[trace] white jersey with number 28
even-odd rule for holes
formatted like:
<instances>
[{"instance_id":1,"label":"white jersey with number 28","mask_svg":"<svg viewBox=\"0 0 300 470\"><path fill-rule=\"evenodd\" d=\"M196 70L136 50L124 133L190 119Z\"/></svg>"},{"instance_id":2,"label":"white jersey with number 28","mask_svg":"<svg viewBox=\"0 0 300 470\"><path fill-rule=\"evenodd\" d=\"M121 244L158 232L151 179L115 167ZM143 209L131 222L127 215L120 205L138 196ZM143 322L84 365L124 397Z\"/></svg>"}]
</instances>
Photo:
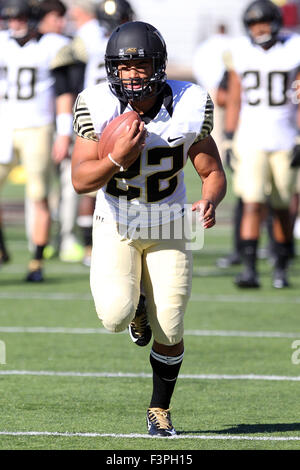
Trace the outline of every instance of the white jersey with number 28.
<instances>
[{"instance_id":1,"label":"white jersey with number 28","mask_svg":"<svg viewBox=\"0 0 300 470\"><path fill-rule=\"evenodd\" d=\"M49 124L54 121L55 111L54 78L51 73L51 69L61 64L55 63L58 54L69 41L67 37L60 35L51 33L43 35L38 39L31 39L25 45L20 46L16 40L10 37L9 31L0 31L0 95L1 105L0 120L10 118L15 129L37 127Z\"/></svg>"}]
</instances>

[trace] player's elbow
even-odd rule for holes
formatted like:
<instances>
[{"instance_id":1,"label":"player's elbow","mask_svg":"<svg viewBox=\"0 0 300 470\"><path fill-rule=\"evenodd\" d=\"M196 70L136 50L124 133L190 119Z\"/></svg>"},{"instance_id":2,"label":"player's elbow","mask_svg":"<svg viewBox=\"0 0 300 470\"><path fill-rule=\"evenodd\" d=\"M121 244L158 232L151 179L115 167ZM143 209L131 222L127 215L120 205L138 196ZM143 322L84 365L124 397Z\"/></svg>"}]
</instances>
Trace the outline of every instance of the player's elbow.
<instances>
[{"instance_id":1,"label":"player's elbow","mask_svg":"<svg viewBox=\"0 0 300 470\"><path fill-rule=\"evenodd\" d=\"M89 191L79 178L72 174L72 184L74 189L77 194L83 194L89 192Z\"/></svg>"}]
</instances>

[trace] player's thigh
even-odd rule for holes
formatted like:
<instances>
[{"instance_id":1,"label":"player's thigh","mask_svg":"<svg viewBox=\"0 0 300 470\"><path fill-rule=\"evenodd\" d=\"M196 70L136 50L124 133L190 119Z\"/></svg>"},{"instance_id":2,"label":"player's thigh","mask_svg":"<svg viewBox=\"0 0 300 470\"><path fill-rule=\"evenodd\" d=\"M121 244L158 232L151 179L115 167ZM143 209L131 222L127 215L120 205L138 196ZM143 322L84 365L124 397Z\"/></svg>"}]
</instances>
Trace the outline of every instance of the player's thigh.
<instances>
[{"instance_id":1,"label":"player's thigh","mask_svg":"<svg viewBox=\"0 0 300 470\"><path fill-rule=\"evenodd\" d=\"M47 125L42 127L19 130L16 135L16 140L19 150L22 162L26 170L27 178L26 192L30 199L38 201L47 197L49 189L50 181L53 175L53 162L51 156L51 152L53 141L53 125Z\"/></svg>"},{"instance_id":2,"label":"player's thigh","mask_svg":"<svg viewBox=\"0 0 300 470\"><path fill-rule=\"evenodd\" d=\"M115 332L124 330L134 317L139 298L140 290L141 268L141 253L130 240L122 239L117 230L116 224L103 222L99 216L94 216L93 233L93 242L90 273L90 284L97 314L102 321L104 326L109 330Z\"/></svg>"},{"instance_id":3,"label":"player's thigh","mask_svg":"<svg viewBox=\"0 0 300 470\"><path fill-rule=\"evenodd\" d=\"M290 203L292 196L296 190L297 170L290 167L290 151L279 151L277 152L273 152L270 156L270 164L272 171L273 179L273 185L271 195L271 202L272 206L279 209L288 207Z\"/></svg>"},{"instance_id":4,"label":"player's thigh","mask_svg":"<svg viewBox=\"0 0 300 470\"><path fill-rule=\"evenodd\" d=\"M183 337L184 329L184 315L191 290L192 278L192 252L186 249L186 241L182 240L163 240L145 250L143 258L143 285L145 290L146 296L148 316L153 333L154 338L159 344L171 345L179 343Z\"/></svg>"},{"instance_id":5,"label":"player's thigh","mask_svg":"<svg viewBox=\"0 0 300 470\"><path fill-rule=\"evenodd\" d=\"M236 179L236 184L238 188L238 193L246 203L265 202L269 184L270 184L270 170L267 152L255 149L245 145L237 147L237 151L239 156L239 163L237 168L235 177Z\"/></svg>"}]
</instances>

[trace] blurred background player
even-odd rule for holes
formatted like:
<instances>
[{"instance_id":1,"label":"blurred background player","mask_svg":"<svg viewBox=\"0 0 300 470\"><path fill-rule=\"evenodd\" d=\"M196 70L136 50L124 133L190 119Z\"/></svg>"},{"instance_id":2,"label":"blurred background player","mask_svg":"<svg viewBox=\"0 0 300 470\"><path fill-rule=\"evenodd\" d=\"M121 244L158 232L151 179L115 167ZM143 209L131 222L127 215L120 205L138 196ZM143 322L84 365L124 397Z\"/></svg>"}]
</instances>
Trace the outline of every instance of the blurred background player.
<instances>
[{"instance_id":1,"label":"blurred background player","mask_svg":"<svg viewBox=\"0 0 300 470\"><path fill-rule=\"evenodd\" d=\"M112 31L116 26L125 22L133 20L134 14L130 4L125 0L107 0L97 3L91 0L74 0L71 5L69 11L69 16L75 28L74 39L72 43L72 54L75 59L75 65L73 69L73 80L76 84L71 87L78 93L88 86L94 85L106 80L106 71L104 61L104 56L108 37ZM96 193L91 193L80 197L77 224L81 229L85 252L83 259L83 263L89 267L90 262L92 243L92 225Z\"/></svg>"},{"instance_id":2,"label":"blurred background player","mask_svg":"<svg viewBox=\"0 0 300 470\"><path fill-rule=\"evenodd\" d=\"M237 265L241 264L241 251L240 228L243 206L241 197L237 197L233 209L233 218L232 222L233 226L233 232L232 243L233 241L232 251L229 255L218 258L216 262L217 266L221 268L226 268L233 265ZM226 69L218 86L215 97L215 102L219 108L223 108L223 121L228 99L228 72ZM226 133L223 127L223 139L222 143L223 159L225 166L232 172L234 171L235 163L235 157L232 149L232 145L231 141L232 137L230 133L229 146ZM224 63L224 55L222 59ZM224 54L226 54L225 50ZM224 120L223 125L224 127Z\"/></svg>"},{"instance_id":3,"label":"blurred background player","mask_svg":"<svg viewBox=\"0 0 300 470\"><path fill-rule=\"evenodd\" d=\"M104 58L106 43L105 29L101 27L97 18L97 11L96 2L89 0L74 0L69 9L69 16L74 28L74 37L72 43L72 54L75 60L75 66L73 66L73 83L72 87L77 94L84 88L89 85L98 83L104 80L105 75ZM80 197L77 224L82 233L82 239L84 247L83 263L89 267L91 254L92 240L92 220L95 204L95 196L94 193Z\"/></svg>"},{"instance_id":4,"label":"blurred background player","mask_svg":"<svg viewBox=\"0 0 300 470\"><path fill-rule=\"evenodd\" d=\"M0 114L1 130L4 136L0 154L0 184L3 185L11 169L20 161L26 170L26 196L32 201L33 209L32 233L31 237L34 247L32 259L29 264L26 278L28 282L43 282L43 253L49 239L51 220L48 197L53 166L51 152L53 144L53 156L56 162L60 162L68 155L72 121L65 116L70 116L73 100L66 82L61 80L56 74L64 64L64 50L69 40L61 35L53 34L42 34L38 31L39 11L38 5L26 0L7 0L3 5L1 16L7 21L8 29L0 32L0 64L2 73L0 86L1 102ZM59 123L54 145L53 141L55 114ZM1 236L3 242L3 232Z\"/></svg>"},{"instance_id":5,"label":"blurred background player","mask_svg":"<svg viewBox=\"0 0 300 470\"><path fill-rule=\"evenodd\" d=\"M292 150L300 133L300 118L299 107L291 101L294 80L299 79L300 58L299 54L300 38L297 34L281 34L282 18L280 9L269 0L257 0L250 4L242 17L248 36L233 42L230 53L228 95L226 111L226 128L227 136L232 138L236 131L234 153L237 157L236 168L234 174L235 186L243 201L243 213L241 223L241 245L244 270L236 279L237 287L260 287L256 264L258 240L260 236L261 221L265 210L265 204L268 198L272 210L274 243L276 256L273 274L273 286L279 288L288 287L287 271L289 260L293 252L293 231L289 208L295 189L296 170L291 167Z\"/></svg>"},{"instance_id":6,"label":"blurred background player","mask_svg":"<svg viewBox=\"0 0 300 470\"><path fill-rule=\"evenodd\" d=\"M41 0L39 6L40 11L39 30L42 34L53 33L60 34L64 34L66 26L66 19L67 7L62 1L58 0Z\"/></svg>"},{"instance_id":7,"label":"blurred background player","mask_svg":"<svg viewBox=\"0 0 300 470\"><path fill-rule=\"evenodd\" d=\"M224 76L225 68L223 57L224 52L227 50L230 39L229 34L228 36L226 25L222 24L218 25L216 33L212 35L198 46L195 52L193 62L193 74L197 83L207 89L214 103L214 127L212 133L212 135L221 153L222 160L224 160L221 150L222 150L222 146L224 130L224 106L219 104L217 99L220 89L220 84Z\"/></svg>"},{"instance_id":8,"label":"blurred background player","mask_svg":"<svg viewBox=\"0 0 300 470\"><path fill-rule=\"evenodd\" d=\"M55 168L59 184L59 188L53 191L50 198L51 211L53 220L58 220L59 224L59 228L54 245L48 245L45 250L46 257L51 257L58 251L61 260L67 262L77 262L83 259L84 251L75 234L76 228L76 222L78 207L78 196L74 190L71 180L71 161L70 156L72 149L72 141L67 157L58 163ZM67 7L61 0L44 0L39 4L40 14L39 31L43 34L51 33L64 34L66 29L67 17ZM73 69L66 67L59 70L61 74L66 73L66 79L73 84ZM70 54L70 65L73 65L73 58ZM68 116L65 116L66 121L72 118ZM77 90L73 93L75 97Z\"/></svg>"}]
</instances>

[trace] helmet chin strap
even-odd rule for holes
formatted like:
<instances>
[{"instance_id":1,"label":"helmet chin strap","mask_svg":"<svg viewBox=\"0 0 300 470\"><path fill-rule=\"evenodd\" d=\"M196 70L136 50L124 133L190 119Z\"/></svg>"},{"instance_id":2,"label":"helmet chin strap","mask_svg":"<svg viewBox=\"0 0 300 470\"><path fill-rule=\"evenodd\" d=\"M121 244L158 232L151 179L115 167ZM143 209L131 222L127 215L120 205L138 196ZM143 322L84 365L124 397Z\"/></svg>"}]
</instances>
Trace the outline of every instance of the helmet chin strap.
<instances>
[{"instance_id":1,"label":"helmet chin strap","mask_svg":"<svg viewBox=\"0 0 300 470\"><path fill-rule=\"evenodd\" d=\"M122 85L123 91L129 101L139 101L148 97L151 93L152 86L151 85L149 80L147 79L124 79L126 80L122 80ZM134 88L134 87L138 87L139 88ZM148 92L146 91L149 90Z\"/></svg>"},{"instance_id":2,"label":"helmet chin strap","mask_svg":"<svg viewBox=\"0 0 300 470\"><path fill-rule=\"evenodd\" d=\"M270 34L264 34L254 38L252 35L252 37L254 42L258 45L263 45L271 41L272 39L272 35Z\"/></svg>"}]
</instances>

